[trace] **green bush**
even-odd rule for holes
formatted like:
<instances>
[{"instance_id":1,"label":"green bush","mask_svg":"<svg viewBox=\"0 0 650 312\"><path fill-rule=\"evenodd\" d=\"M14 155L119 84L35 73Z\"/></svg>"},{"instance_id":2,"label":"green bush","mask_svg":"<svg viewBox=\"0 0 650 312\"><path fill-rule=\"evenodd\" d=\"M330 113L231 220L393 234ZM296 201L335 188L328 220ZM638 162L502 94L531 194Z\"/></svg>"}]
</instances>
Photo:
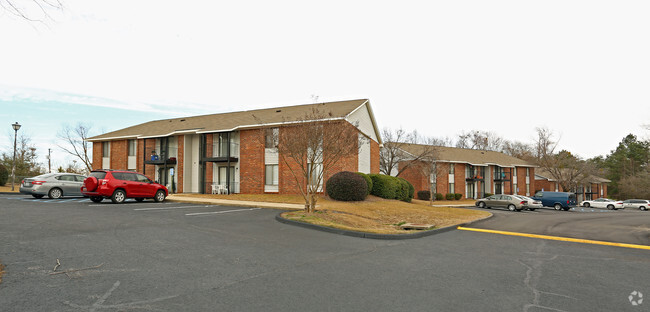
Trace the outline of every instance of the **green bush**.
<instances>
[{"instance_id":1,"label":"green bush","mask_svg":"<svg viewBox=\"0 0 650 312\"><path fill-rule=\"evenodd\" d=\"M0 186L5 186L6 182L8 181L9 173L6 167L5 166L0 164Z\"/></svg>"},{"instance_id":2,"label":"green bush","mask_svg":"<svg viewBox=\"0 0 650 312\"><path fill-rule=\"evenodd\" d=\"M485 192L484 197L488 197L494 195L493 193L486 193Z\"/></svg>"},{"instance_id":3,"label":"green bush","mask_svg":"<svg viewBox=\"0 0 650 312\"><path fill-rule=\"evenodd\" d=\"M400 177L397 177L399 185L400 185L398 195L396 199L407 202L411 202L412 199L414 195L415 190L412 184L405 179Z\"/></svg>"},{"instance_id":4,"label":"green bush","mask_svg":"<svg viewBox=\"0 0 650 312\"><path fill-rule=\"evenodd\" d=\"M359 175L366 181L368 190L367 194L370 194L372 190L373 186L373 182L371 178L366 174L361 172L357 172L355 173Z\"/></svg>"},{"instance_id":5,"label":"green bush","mask_svg":"<svg viewBox=\"0 0 650 312\"><path fill-rule=\"evenodd\" d=\"M417 198L420 200L430 200L431 196L431 192L428 190L422 190L417 192Z\"/></svg>"},{"instance_id":6,"label":"green bush","mask_svg":"<svg viewBox=\"0 0 650 312\"><path fill-rule=\"evenodd\" d=\"M435 199L438 200L443 200L444 197L443 194L439 193L435 193Z\"/></svg>"},{"instance_id":7,"label":"green bush","mask_svg":"<svg viewBox=\"0 0 650 312\"><path fill-rule=\"evenodd\" d=\"M372 179L373 185L371 192L371 194L382 198L389 199L395 199L396 197L398 185L397 179L391 176L384 175L380 174L369 174L369 177Z\"/></svg>"},{"instance_id":8,"label":"green bush","mask_svg":"<svg viewBox=\"0 0 650 312\"><path fill-rule=\"evenodd\" d=\"M327 193L330 198L341 201L364 201L368 193L368 185L364 179L359 175L353 172L343 171L335 174L327 180L325 187Z\"/></svg>"},{"instance_id":9,"label":"green bush","mask_svg":"<svg viewBox=\"0 0 650 312\"><path fill-rule=\"evenodd\" d=\"M460 193L455 193L454 195L455 199L454 197L455 200L460 200L462 198L462 194Z\"/></svg>"},{"instance_id":10,"label":"green bush","mask_svg":"<svg viewBox=\"0 0 650 312\"><path fill-rule=\"evenodd\" d=\"M449 193L445 194L445 199L448 200L454 200L455 196L455 194L453 193Z\"/></svg>"}]
</instances>

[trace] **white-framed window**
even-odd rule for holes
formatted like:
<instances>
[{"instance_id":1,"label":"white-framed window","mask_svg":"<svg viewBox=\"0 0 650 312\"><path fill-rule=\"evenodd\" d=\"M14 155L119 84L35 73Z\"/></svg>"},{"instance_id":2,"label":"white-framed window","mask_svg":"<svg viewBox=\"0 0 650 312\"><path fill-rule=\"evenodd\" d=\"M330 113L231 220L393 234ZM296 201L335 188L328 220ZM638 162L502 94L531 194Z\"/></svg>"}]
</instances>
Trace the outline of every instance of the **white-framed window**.
<instances>
[{"instance_id":1,"label":"white-framed window","mask_svg":"<svg viewBox=\"0 0 650 312\"><path fill-rule=\"evenodd\" d=\"M279 166L276 164L272 164L270 165L265 165L265 185L270 185L277 186L279 182L279 177L278 179L279 173Z\"/></svg>"},{"instance_id":2,"label":"white-framed window","mask_svg":"<svg viewBox=\"0 0 650 312\"><path fill-rule=\"evenodd\" d=\"M108 142L102 142L102 157L109 157L110 155L110 142L106 141Z\"/></svg>"},{"instance_id":3,"label":"white-framed window","mask_svg":"<svg viewBox=\"0 0 650 312\"><path fill-rule=\"evenodd\" d=\"M265 148L277 148L279 143L279 128L270 128L266 130L265 141Z\"/></svg>"},{"instance_id":4,"label":"white-framed window","mask_svg":"<svg viewBox=\"0 0 650 312\"><path fill-rule=\"evenodd\" d=\"M449 172L450 176L451 175L455 174L455 165L454 163L450 163Z\"/></svg>"},{"instance_id":5,"label":"white-framed window","mask_svg":"<svg viewBox=\"0 0 650 312\"><path fill-rule=\"evenodd\" d=\"M128 140L128 156L136 156L137 151L136 146L136 140L134 139L130 139L132 140Z\"/></svg>"}]
</instances>

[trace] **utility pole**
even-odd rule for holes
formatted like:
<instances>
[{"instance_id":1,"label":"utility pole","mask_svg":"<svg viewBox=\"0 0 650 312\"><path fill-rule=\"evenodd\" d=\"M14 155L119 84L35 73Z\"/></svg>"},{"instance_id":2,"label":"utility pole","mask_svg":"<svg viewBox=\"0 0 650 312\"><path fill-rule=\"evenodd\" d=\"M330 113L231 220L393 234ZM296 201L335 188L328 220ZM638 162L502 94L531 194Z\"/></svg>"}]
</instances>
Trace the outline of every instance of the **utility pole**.
<instances>
[{"instance_id":1,"label":"utility pole","mask_svg":"<svg viewBox=\"0 0 650 312\"><path fill-rule=\"evenodd\" d=\"M49 173L53 172L51 170L51 150L52 149L48 148L48 169Z\"/></svg>"}]
</instances>

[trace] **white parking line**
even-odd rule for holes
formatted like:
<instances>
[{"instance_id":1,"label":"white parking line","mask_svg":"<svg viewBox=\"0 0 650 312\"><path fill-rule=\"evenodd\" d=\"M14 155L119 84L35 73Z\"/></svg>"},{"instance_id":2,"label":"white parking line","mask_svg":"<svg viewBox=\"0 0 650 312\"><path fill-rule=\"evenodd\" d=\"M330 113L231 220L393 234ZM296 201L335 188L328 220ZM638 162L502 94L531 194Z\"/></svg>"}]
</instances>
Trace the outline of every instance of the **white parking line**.
<instances>
[{"instance_id":1,"label":"white parking line","mask_svg":"<svg viewBox=\"0 0 650 312\"><path fill-rule=\"evenodd\" d=\"M134 209L134 211L140 211L157 210L161 210L180 209L192 208L203 207L210 207L209 205L203 206L198 206L194 205L196 206L185 206L169 207L165 207L147 208L142 208Z\"/></svg>"},{"instance_id":2,"label":"white parking line","mask_svg":"<svg viewBox=\"0 0 650 312\"><path fill-rule=\"evenodd\" d=\"M194 213L184 214L187 216L206 215L213 214L217 214L233 212L246 211L258 210L262 208L251 208L249 209L241 209L222 211L210 212Z\"/></svg>"}]
</instances>

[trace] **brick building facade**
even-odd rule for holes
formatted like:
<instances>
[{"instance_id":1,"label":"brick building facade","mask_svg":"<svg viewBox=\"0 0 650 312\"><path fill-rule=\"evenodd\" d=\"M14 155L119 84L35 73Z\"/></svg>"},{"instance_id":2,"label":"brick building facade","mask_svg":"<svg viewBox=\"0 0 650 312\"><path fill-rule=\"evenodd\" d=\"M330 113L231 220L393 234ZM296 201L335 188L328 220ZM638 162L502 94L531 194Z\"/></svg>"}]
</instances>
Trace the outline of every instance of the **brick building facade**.
<instances>
[{"instance_id":1,"label":"brick building facade","mask_svg":"<svg viewBox=\"0 0 650 312\"><path fill-rule=\"evenodd\" d=\"M269 129L279 133L290 131L293 123L309 121L319 124L319 119L305 120L310 116L324 116L322 123L334 121L342 127L348 127L358 134L359 140L355 138L357 153L348 157L342 157L329 171L323 172L323 181L338 171L356 171L370 173L379 173L379 156L380 136L369 101L364 99L348 101L292 106L251 111L208 115L153 121L89 138L93 145L93 169L117 169L138 171L167 186L172 193L269 193L292 194L299 193L298 186L307 183L302 179L296 179L290 170L297 165L284 161L286 155L280 155L277 148L265 146L265 134Z\"/></svg>"}]
</instances>

